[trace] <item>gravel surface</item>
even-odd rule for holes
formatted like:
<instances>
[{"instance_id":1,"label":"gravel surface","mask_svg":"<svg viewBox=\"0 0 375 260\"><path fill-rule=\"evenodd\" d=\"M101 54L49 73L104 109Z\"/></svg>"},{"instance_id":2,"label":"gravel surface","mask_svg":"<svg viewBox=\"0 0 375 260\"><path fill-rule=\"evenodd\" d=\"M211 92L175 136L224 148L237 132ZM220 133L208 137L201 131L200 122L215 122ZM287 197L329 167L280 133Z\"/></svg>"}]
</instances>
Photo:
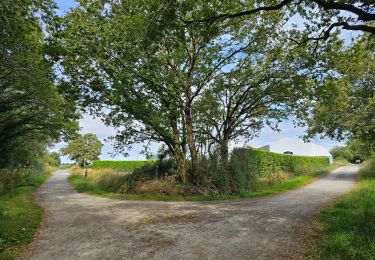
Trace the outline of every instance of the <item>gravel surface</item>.
<instances>
[{"instance_id":1,"label":"gravel surface","mask_svg":"<svg viewBox=\"0 0 375 260\"><path fill-rule=\"evenodd\" d=\"M41 187L36 194L36 198L47 211L47 218L40 233L26 259L198 259L277 259L286 258L295 253L301 245L310 217L329 202L349 191L354 187L358 166L352 165L337 169L327 176L299 189L272 196L232 201L201 202L122 201L81 194L74 190L67 180L68 174L66 170L56 171Z\"/></svg>"}]
</instances>

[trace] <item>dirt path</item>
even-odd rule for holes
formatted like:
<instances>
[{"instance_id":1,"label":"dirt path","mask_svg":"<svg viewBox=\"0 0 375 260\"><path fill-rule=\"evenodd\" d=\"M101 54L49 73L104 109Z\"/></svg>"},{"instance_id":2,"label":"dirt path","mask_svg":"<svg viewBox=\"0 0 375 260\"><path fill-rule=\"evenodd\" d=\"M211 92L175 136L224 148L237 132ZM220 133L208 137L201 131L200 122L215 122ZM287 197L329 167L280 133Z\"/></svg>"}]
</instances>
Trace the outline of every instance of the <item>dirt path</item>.
<instances>
[{"instance_id":1,"label":"dirt path","mask_svg":"<svg viewBox=\"0 0 375 260\"><path fill-rule=\"evenodd\" d=\"M297 248L310 216L322 206L353 188L358 167L353 165L339 168L326 177L299 189L273 196L233 201L209 202L172 202L122 201L103 198L77 193L66 180L68 173L64 170L59 170L43 184L35 196L47 210L49 215L46 226L27 259L193 259L279 259Z\"/></svg>"}]
</instances>

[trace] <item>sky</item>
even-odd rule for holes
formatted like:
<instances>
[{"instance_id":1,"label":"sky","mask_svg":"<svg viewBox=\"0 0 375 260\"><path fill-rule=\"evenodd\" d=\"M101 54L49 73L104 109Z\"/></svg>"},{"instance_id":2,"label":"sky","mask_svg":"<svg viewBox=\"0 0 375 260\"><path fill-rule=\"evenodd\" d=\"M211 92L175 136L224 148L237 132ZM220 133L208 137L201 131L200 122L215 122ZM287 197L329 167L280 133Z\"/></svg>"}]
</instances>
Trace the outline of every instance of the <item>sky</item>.
<instances>
[{"instance_id":1,"label":"sky","mask_svg":"<svg viewBox=\"0 0 375 260\"><path fill-rule=\"evenodd\" d=\"M120 155L112 156L114 151L111 143L105 141L108 137L112 136L116 133L116 129L104 125L100 118L94 118L86 113L79 122L81 127L80 134L92 133L96 134L101 141L103 141L104 145L100 159L105 160L114 160L131 159L133 160L144 159L144 155L141 153L143 146L142 144L134 145L132 150L128 152L129 156L125 158L124 156ZM259 136L253 139L245 145L255 147L259 147L265 145L282 138L301 138L305 133L306 128L294 127L292 120L283 121L279 126L281 132L274 132L269 127L265 127L261 132ZM63 16L71 8L78 4L73 0L55 0L59 7L58 14ZM339 146L344 144L330 139L320 139L319 137L311 140L311 142L321 145L328 149ZM65 143L60 143L51 148L51 151L57 151L66 145ZM67 157L63 157L61 162L65 163L70 162ZM232 144L232 146L240 146L244 145L243 141L236 144ZM157 151L157 145L153 145L153 152ZM346 33L345 38L350 38L350 34Z\"/></svg>"}]
</instances>

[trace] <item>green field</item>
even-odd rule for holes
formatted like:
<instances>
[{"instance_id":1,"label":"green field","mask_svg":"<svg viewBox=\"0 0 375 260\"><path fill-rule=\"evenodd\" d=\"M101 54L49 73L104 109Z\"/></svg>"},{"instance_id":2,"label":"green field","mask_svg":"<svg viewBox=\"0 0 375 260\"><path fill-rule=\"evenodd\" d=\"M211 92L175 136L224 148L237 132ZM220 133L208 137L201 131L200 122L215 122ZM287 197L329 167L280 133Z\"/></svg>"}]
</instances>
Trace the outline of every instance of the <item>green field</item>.
<instances>
[{"instance_id":1,"label":"green field","mask_svg":"<svg viewBox=\"0 0 375 260\"><path fill-rule=\"evenodd\" d=\"M46 171L41 173L32 173L28 182L21 186L13 189L7 193L0 196L0 259L15 259L22 251L23 247L32 241L36 232L39 227L42 220L44 209L33 201L33 192L46 180L49 175Z\"/></svg>"},{"instance_id":2,"label":"green field","mask_svg":"<svg viewBox=\"0 0 375 260\"><path fill-rule=\"evenodd\" d=\"M127 160L122 161L106 160L102 161L98 160L94 160L92 164L92 168L107 168L116 169L129 172L148 164L152 164L155 162L152 160L133 160L125 161Z\"/></svg>"}]
</instances>

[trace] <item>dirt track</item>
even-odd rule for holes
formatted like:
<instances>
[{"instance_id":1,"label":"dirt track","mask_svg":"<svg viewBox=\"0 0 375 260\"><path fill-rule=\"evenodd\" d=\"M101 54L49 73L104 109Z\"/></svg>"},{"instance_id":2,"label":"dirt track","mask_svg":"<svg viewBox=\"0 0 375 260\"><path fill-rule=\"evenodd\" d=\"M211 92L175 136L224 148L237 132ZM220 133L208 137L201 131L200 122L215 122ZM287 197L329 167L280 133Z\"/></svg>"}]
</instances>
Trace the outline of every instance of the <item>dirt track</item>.
<instances>
[{"instance_id":1,"label":"dirt track","mask_svg":"<svg viewBox=\"0 0 375 260\"><path fill-rule=\"evenodd\" d=\"M122 201L103 198L77 193L66 180L68 173L64 170L59 170L43 184L36 195L38 201L47 209L48 215L46 226L42 231L27 259L198 259L279 259L294 252L298 247L309 218L322 206L353 188L358 167L353 165L339 168L326 177L299 189L273 196L233 201L207 202L174 202Z\"/></svg>"}]
</instances>

